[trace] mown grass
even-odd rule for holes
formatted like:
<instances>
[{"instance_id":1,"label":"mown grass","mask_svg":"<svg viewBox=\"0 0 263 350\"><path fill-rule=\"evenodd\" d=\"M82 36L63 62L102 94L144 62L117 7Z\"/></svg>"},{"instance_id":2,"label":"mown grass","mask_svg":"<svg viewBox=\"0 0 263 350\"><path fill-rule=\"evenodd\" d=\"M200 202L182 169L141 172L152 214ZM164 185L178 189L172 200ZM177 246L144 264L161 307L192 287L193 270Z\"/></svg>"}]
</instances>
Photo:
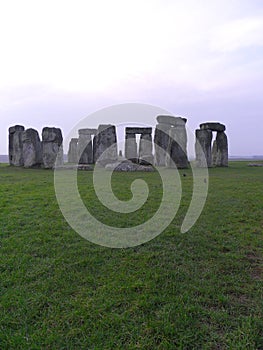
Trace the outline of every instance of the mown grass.
<instances>
[{"instance_id":1,"label":"mown grass","mask_svg":"<svg viewBox=\"0 0 263 350\"><path fill-rule=\"evenodd\" d=\"M188 207L191 198L192 180L191 170L180 171L183 188L183 196L180 209L175 219L163 233L153 240L138 247L125 249L112 249L95 245L78 236L68 225L60 212L55 196L52 171L19 169L6 166L0 166L0 254L1 258L0 349L254 349L263 349L262 334L262 257L263 197L263 168L248 168L246 162L233 162L228 169L210 169L210 180L208 197L203 213L194 227L187 233L180 233L180 226ZM112 182L116 195L125 201L131 197L130 184L135 178L141 177L149 183L150 197L144 207L133 215L114 215L97 201L91 184L92 172L81 172L78 177L80 193L90 211L105 223L121 227L137 224L152 216L160 203L162 191L158 173L130 174L122 173L114 174Z\"/></svg>"}]
</instances>

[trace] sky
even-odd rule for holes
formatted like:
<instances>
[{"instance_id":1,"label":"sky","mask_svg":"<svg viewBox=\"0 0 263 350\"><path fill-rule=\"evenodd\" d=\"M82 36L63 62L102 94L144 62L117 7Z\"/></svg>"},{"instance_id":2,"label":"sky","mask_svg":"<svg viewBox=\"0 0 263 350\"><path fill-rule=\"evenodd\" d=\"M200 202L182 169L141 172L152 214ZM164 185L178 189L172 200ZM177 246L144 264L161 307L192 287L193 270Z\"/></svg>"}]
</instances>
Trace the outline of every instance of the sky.
<instances>
[{"instance_id":1,"label":"sky","mask_svg":"<svg viewBox=\"0 0 263 350\"><path fill-rule=\"evenodd\" d=\"M202 122L215 121L225 124L229 142L229 155L263 155L263 0L87 0L8 0L0 0L0 154L8 154L8 127L18 124L41 131L44 126L61 127L64 136L82 119L105 107L125 103L139 103L152 105L167 111L172 115L181 115L188 119L187 125L194 132ZM142 123L155 126L155 114L135 115L122 119L101 115L97 118L91 117L88 127L96 127L102 123Z\"/></svg>"}]
</instances>

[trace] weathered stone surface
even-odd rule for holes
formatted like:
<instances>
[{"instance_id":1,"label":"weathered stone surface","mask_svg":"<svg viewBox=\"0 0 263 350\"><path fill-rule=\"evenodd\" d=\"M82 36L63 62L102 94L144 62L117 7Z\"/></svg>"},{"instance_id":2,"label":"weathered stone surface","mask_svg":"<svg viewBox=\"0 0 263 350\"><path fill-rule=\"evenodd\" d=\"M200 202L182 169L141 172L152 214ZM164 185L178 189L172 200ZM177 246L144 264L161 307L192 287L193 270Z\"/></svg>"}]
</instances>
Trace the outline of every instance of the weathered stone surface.
<instances>
[{"instance_id":1,"label":"weathered stone surface","mask_svg":"<svg viewBox=\"0 0 263 350\"><path fill-rule=\"evenodd\" d=\"M157 124L156 126L154 138L155 152L155 164L158 166L165 166L166 164L166 159L169 142L169 131L171 128L171 126L167 124Z\"/></svg>"},{"instance_id":2,"label":"weathered stone surface","mask_svg":"<svg viewBox=\"0 0 263 350\"><path fill-rule=\"evenodd\" d=\"M219 167L228 167L228 142L226 134L223 132L217 132L216 141L217 151L216 166Z\"/></svg>"},{"instance_id":3,"label":"weathered stone surface","mask_svg":"<svg viewBox=\"0 0 263 350\"><path fill-rule=\"evenodd\" d=\"M24 166L26 168L30 168L41 167L42 163L42 150L41 143L37 130L33 129L29 129L25 130L22 135L23 152Z\"/></svg>"},{"instance_id":4,"label":"weathered stone surface","mask_svg":"<svg viewBox=\"0 0 263 350\"><path fill-rule=\"evenodd\" d=\"M81 134L84 135L95 135L97 133L97 129L91 128L87 128L83 129L79 129L78 131L80 136Z\"/></svg>"},{"instance_id":5,"label":"weathered stone surface","mask_svg":"<svg viewBox=\"0 0 263 350\"><path fill-rule=\"evenodd\" d=\"M24 126L18 125L14 125L16 126L11 126L9 129L9 134L13 134L17 131L23 131L25 130Z\"/></svg>"},{"instance_id":6,"label":"weathered stone surface","mask_svg":"<svg viewBox=\"0 0 263 350\"><path fill-rule=\"evenodd\" d=\"M95 144L94 142L95 148L95 157L94 161L100 163L101 165L105 165L109 163L115 162L118 158L116 127L113 125L106 125L102 124L104 125L99 125L97 133L95 137Z\"/></svg>"},{"instance_id":7,"label":"weathered stone surface","mask_svg":"<svg viewBox=\"0 0 263 350\"><path fill-rule=\"evenodd\" d=\"M119 172L135 172L139 171L146 172L152 172L156 170L150 165L142 165L136 164L130 161L124 161L120 163L117 163L107 164L105 168L107 170L111 170Z\"/></svg>"},{"instance_id":8,"label":"weathered stone surface","mask_svg":"<svg viewBox=\"0 0 263 350\"><path fill-rule=\"evenodd\" d=\"M139 163L143 165L152 164L153 164L153 156L152 151L153 147L152 142L152 135L147 133L146 134L142 134L140 138L139 151Z\"/></svg>"},{"instance_id":9,"label":"weathered stone surface","mask_svg":"<svg viewBox=\"0 0 263 350\"><path fill-rule=\"evenodd\" d=\"M150 127L126 127L126 135L129 134L152 134L152 128Z\"/></svg>"},{"instance_id":10,"label":"weathered stone surface","mask_svg":"<svg viewBox=\"0 0 263 350\"><path fill-rule=\"evenodd\" d=\"M42 156L42 148L41 143L38 132L31 128L26 130L22 133L22 147L23 153L24 167L27 168L37 167L41 167L43 161Z\"/></svg>"},{"instance_id":11,"label":"weathered stone surface","mask_svg":"<svg viewBox=\"0 0 263 350\"><path fill-rule=\"evenodd\" d=\"M225 125L222 124L218 122L208 122L200 124L200 129L203 130L209 130L219 132L221 132L225 131L226 128Z\"/></svg>"},{"instance_id":12,"label":"weathered stone surface","mask_svg":"<svg viewBox=\"0 0 263 350\"><path fill-rule=\"evenodd\" d=\"M49 127L45 127L42 131L42 144L43 164L44 168L51 169L55 167L56 164L58 166L63 164L63 147L62 145L63 139L61 130L59 128Z\"/></svg>"},{"instance_id":13,"label":"weathered stone surface","mask_svg":"<svg viewBox=\"0 0 263 350\"><path fill-rule=\"evenodd\" d=\"M248 166L251 167L263 167L263 163L249 163Z\"/></svg>"},{"instance_id":14,"label":"weathered stone surface","mask_svg":"<svg viewBox=\"0 0 263 350\"><path fill-rule=\"evenodd\" d=\"M196 165L199 167L211 167L212 163L211 150L212 135L212 131L203 129L203 130L195 130L196 138L195 150L196 154Z\"/></svg>"},{"instance_id":15,"label":"weathered stone surface","mask_svg":"<svg viewBox=\"0 0 263 350\"><path fill-rule=\"evenodd\" d=\"M160 115L156 117L158 123L161 124L166 124L168 125L177 127L178 126L184 126L186 124L187 120L186 118L177 117L166 115Z\"/></svg>"},{"instance_id":16,"label":"weathered stone surface","mask_svg":"<svg viewBox=\"0 0 263 350\"><path fill-rule=\"evenodd\" d=\"M11 165L18 166L22 166L24 165L23 156L22 135L22 134L24 130L24 126L18 125L9 128L9 164Z\"/></svg>"},{"instance_id":17,"label":"weathered stone surface","mask_svg":"<svg viewBox=\"0 0 263 350\"><path fill-rule=\"evenodd\" d=\"M60 128L52 127L44 127L42 131L42 141L45 142L54 142L60 145L62 144L63 140L62 133Z\"/></svg>"},{"instance_id":18,"label":"weathered stone surface","mask_svg":"<svg viewBox=\"0 0 263 350\"><path fill-rule=\"evenodd\" d=\"M56 166L56 170L74 170L89 171L93 171L94 169L95 168L91 165L83 164L75 164L77 165L69 164L65 164L67 165Z\"/></svg>"},{"instance_id":19,"label":"weathered stone surface","mask_svg":"<svg viewBox=\"0 0 263 350\"><path fill-rule=\"evenodd\" d=\"M187 153L187 139L186 130L184 126L179 127L178 125L177 127L171 128L169 132L169 142L167 151L166 164L167 167L173 167L175 166L180 169L188 168L189 165Z\"/></svg>"},{"instance_id":20,"label":"weathered stone surface","mask_svg":"<svg viewBox=\"0 0 263 350\"><path fill-rule=\"evenodd\" d=\"M80 165L81 164L93 164L93 151L91 134L79 133L79 137L77 147L77 152Z\"/></svg>"},{"instance_id":21,"label":"weathered stone surface","mask_svg":"<svg viewBox=\"0 0 263 350\"><path fill-rule=\"evenodd\" d=\"M71 163L78 163L78 138L72 138L69 145L68 156L68 162Z\"/></svg>"},{"instance_id":22,"label":"weathered stone surface","mask_svg":"<svg viewBox=\"0 0 263 350\"><path fill-rule=\"evenodd\" d=\"M212 148L212 166L215 167L217 166L217 161L218 151L217 144L216 140L214 140Z\"/></svg>"},{"instance_id":23,"label":"weathered stone surface","mask_svg":"<svg viewBox=\"0 0 263 350\"><path fill-rule=\"evenodd\" d=\"M132 133L126 133L125 148L125 158L134 162L137 162L138 157L137 150L136 134Z\"/></svg>"}]
</instances>

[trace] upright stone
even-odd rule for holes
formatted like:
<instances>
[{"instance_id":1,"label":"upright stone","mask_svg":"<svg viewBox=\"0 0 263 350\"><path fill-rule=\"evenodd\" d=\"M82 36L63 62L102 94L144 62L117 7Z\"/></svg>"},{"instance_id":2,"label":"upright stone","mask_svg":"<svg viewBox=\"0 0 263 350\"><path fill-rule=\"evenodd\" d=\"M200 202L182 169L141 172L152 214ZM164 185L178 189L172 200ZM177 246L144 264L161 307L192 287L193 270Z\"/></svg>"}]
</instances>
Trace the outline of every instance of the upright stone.
<instances>
[{"instance_id":1,"label":"upright stone","mask_svg":"<svg viewBox=\"0 0 263 350\"><path fill-rule=\"evenodd\" d=\"M23 132L22 137L23 151L24 167L27 168L37 167L41 167L43 159L42 158L42 148L40 139L37 130L30 128Z\"/></svg>"},{"instance_id":2,"label":"upright stone","mask_svg":"<svg viewBox=\"0 0 263 350\"><path fill-rule=\"evenodd\" d=\"M228 167L228 141L225 132L217 132L216 140L217 150L217 157L216 166L221 167Z\"/></svg>"},{"instance_id":3,"label":"upright stone","mask_svg":"<svg viewBox=\"0 0 263 350\"><path fill-rule=\"evenodd\" d=\"M104 166L109 163L117 162L118 158L117 141L116 131L116 127L113 125L106 125L102 124L104 125L99 125L97 133L95 139L95 157L94 161Z\"/></svg>"},{"instance_id":4,"label":"upright stone","mask_svg":"<svg viewBox=\"0 0 263 350\"><path fill-rule=\"evenodd\" d=\"M195 135L196 133L196 142L195 146L196 156L196 163L198 167L211 167L212 163L211 150L212 135L212 131L208 129L203 129L201 130L196 130Z\"/></svg>"},{"instance_id":5,"label":"upright stone","mask_svg":"<svg viewBox=\"0 0 263 350\"><path fill-rule=\"evenodd\" d=\"M9 164L11 165L18 166L22 166L24 165L23 156L23 152L22 135L24 131L24 126L18 125L9 128Z\"/></svg>"},{"instance_id":6,"label":"upright stone","mask_svg":"<svg viewBox=\"0 0 263 350\"><path fill-rule=\"evenodd\" d=\"M78 155L79 163L82 164L93 164L94 162L94 154L95 156L94 147L94 138L92 141L92 135L94 135L97 133L97 129L87 128L83 129L79 129L78 149Z\"/></svg>"},{"instance_id":7,"label":"upright stone","mask_svg":"<svg viewBox=\"0 0 263 350\"><path fill-rule=\"evenodd\" d=\"M42 131L42 144L43 160L43 164L44 168L50 169L54 168L55 165L62 165L63 163L63 139L61 129L53 127L45 127Z\"/></svg>"},{"instance_id":8,"label":"upright stone","mask_svg":"<svg viewBox=\"0 0 263 350\"><path fill-rule=\"evenodd\" d=\"M185 125L188 119L166 115L160 115L156 118L158 123L155 131L155 159L156 165L163 166L171 167L175 166L179 168L188 168L187 145L187 137Z\"/></svg>"},{"instance_id":9,"label":"upright stone","mask_svg":"<svg viewBox=\"0 0 263 350\"><path fill-rule=\"evenodd\" d=\"M127 133L126 131L125 148L125 158L132 161L133 162L137 162L138 158L137 149L136 134L134 133Z\"/></svg>"},{"instance_id":10,"label":"upright stone","mask_svg":"<svg viewBox=\"0 0 263 350\"><path fill-rule=\"evenodd\" d=\"M81 130L79 130L79 136L77 150L79 162L81 164L92 164L93 162L93 156L92 141L91 134L87 134Z\"/></svg>"},{"instance_id":11,"label":"upright stone","mask_svg":"<svg viewBox=\"0 0 263 350\"><path fill-rule=\"evenodd\" d=\"M153 164L153 159L152 148L153 150L152 143L152 135L148 133L144 134L141 134L139 148L139 163L143 165L146 164Z\"/></svg>"},{"instance_id":12,"label":"upright stone","mask_svg":"<svg viewBox=\"0 0 263 350\"><path fill-rule=\"evenodd\" d=\"M187 137L185 127L174 127L170 129L169 134L169 142L167 151L166 162L166 166L169 167L175 167L175 166L180 169L188 168L189 165L188 160L186 147L187 145Z\"/></svg>"},{"instance_id":13,"label":"upright stone","mask_svg":"<svg viewBox=\"0 0 263 350\"><path fill-rule=\"evenodd\" d=\"M218 153L217 142L218 141L214 140L212 148L212 166L215 167L217 166L217 159Z\"/></svg>"},{"instance_id":14,"label":"upright stone","mask_svg":"<svg viewBox=\"0 0 263 350\"><path fill-rule=\"evenodd\" d=\"M155 152L155 164L158 166L165 166L166 164L166 159L169 142L169 132L171 128L171 126L166 124L161 123L163 124L157 124L156 126L154 138Z\"/></svg>"},{"instance_id":15,"label":"upright stone","mask_svg":"<svg viewBox=\"0 0 263 350\"><path fill-rule=\"evenodd\" d=\"M78 138L72 138L69 145L68 156L68 163L78 163Z\"/></svg>"}]
</instances>

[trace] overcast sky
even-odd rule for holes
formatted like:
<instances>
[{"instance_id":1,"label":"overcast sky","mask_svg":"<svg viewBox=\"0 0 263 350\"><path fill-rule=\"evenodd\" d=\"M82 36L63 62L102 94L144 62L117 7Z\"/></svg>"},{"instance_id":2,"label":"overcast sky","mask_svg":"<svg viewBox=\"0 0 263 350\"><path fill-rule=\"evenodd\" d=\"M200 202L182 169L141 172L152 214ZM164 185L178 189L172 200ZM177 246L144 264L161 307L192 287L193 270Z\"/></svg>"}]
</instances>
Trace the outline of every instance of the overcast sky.
<instances>
[{"instance_id":1,"label":"overcast sky","mask_svg":"<svg viewBox=\"0 0 263 350\"><path fill-rule=\"evenodd\" d=\"M83 0L31 0L0 0L0 117L1 121L0 138L0 154L7 154L8 127L17 124L35 128L40 132L43 126L60 126L64 135L80 120L99 109L115 104L136 102L158 106L175 115L182 115L188 118L188 126L194 131L202 121L218 121L226 124L231 155L254 155L263 154L263 1L259 0ZM155 116L146 115L144 121L141 116L135 116L126 121L155 125ZM105 120L102 116L99 120L90 119L90 127L95 127L100 123L119 123L118 119Z\"/></svg>"}]
</instances>

